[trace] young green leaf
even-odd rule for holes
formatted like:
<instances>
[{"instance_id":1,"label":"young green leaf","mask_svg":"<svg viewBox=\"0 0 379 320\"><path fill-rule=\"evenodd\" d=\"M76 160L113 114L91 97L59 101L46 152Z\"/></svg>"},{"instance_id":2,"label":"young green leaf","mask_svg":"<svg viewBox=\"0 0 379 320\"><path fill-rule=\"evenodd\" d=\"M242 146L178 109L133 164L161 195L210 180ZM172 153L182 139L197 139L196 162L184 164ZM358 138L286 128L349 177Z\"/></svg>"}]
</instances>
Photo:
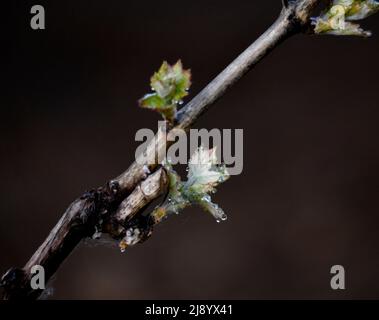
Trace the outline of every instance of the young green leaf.
<instances>
[{"instance_id":1,"label":"young green leaf","mask_svg":"<svg viewBox=\"0 0 379 320\"><path fill-rule=\"evenodd\" d=\"M167 200L164 204L155 209L152 215L156 222L160 221L171 213L178 213L189 205L197 204L215 217L217 221L226 220L226 215L220 207L212 202L210 194L216 192L216 187L228 179L229 175L225 166L217 163L216 149L207 150L201 147L195 151L190 160L188 170L187 181L181 181L179 175L174 171L169 163L164 164L169 178L169 192Z\"/></svg>"},{"instance_id":2,"label":"young green leaf","mask_svg":"<svg viewBox=\"0 0 379 320\"><path fill-rule=\"evenodd\" d=\"M184 70L180 59L175 65L171 66L165 60L160 68L151 78L151 87L154 92L146 95L139 101L140 107L151 109L161 113L164 118L173 124L177 111L177 107L181 104L184 97L188 95L188 91L191 84L191 75L190 70Z\"/></svg>"},{"instance_id":3,"label":"young green leaf","mask_svg":"<svg viewBox=\"0 0 379 320\"><path fill-rule=\"evenodd\" d=\"M330 8L317 18L313 18L314 32L317 34L344 35L362 36L367 37L371 35L371 31L366 31L361 28L359 24L350 22L353 21L361 20L379 11L379 2L375 0L334 0Z\"/></svg>"}]
</instances>

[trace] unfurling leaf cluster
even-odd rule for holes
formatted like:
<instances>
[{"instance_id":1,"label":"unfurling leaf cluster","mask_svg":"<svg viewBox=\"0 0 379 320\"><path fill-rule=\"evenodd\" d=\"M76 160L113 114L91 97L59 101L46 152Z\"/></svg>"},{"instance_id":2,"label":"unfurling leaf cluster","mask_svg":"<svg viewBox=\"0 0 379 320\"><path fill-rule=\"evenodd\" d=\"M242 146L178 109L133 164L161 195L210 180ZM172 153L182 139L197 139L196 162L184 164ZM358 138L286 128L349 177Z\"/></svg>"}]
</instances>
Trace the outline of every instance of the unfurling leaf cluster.
<instances>
[{"instance_id":1,"label":"unfurling leaf cluster","mask_svg":"<svg viewBox=\"0 0 379 320\"><path fill-rule=\"evenodd\" d=\"M317 18L313 18L314 32L317 34L344 35L362 36L367 37L371 35L371 32L362 29L358 23L352 22L362 20L379 11L379 2L375 0L334 0L329 8Z\"/></svg>"},{"instance_id":2,"label":"unfurling leaf cluster","mask_svg":"<svg viewBox=\"0 0 379 320\"><path fill-rule=\"evenodd\" d=\"M173 123L175 119L178 107L183 103L183 98L188 95L188 91L191 84L191 74L190 70L184 70L180 59L177 63L171 66L165 60L160 68L151 78L150 84L153 92L144 96L139 102L141 107L154 110L160 113L164 119L170 121L168 122Z\"/></svg>"},{"instance_id":3,"label":"unfurling leaf cluster","mask_svg":"<svg viewBox=\"0 0 379 320\"><path fill-rule=\"evenodd\" d=\"M169 193L166 201L153 212L153 216L156 221L160 221L171 213L178 213L185 208L191 205L198 205L213 216L219 222L227 218L225 212L216 204L211 201L211 194L216 193L216 187L220 184L224 182L229 178L229 174L224 164L218 164L216 152L216 148L209 150L200 147L193 154L189 162L187 180L183 181L168 162L164 165L168 174L169 180Z\"/></svg>"}]
</instances>

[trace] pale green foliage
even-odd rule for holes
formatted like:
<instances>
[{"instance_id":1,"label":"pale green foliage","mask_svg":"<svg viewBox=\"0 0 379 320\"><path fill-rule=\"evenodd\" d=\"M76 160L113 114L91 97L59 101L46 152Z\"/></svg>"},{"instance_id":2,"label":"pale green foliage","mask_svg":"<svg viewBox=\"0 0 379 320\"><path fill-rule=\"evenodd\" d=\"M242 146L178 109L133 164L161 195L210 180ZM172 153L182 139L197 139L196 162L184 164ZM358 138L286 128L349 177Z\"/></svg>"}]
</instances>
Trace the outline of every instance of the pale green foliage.
<instances>
[{"instance_id":1,"label":"pale green foliage","mask_svg":"<svg viewBox=\"0 0 379 320\"><path fill-rule=\"evenodd\" d=\"M175 65L171 66L167 62L163 62L160 68L151 78L151 87L154 93L145 95L139 102L141 107L145 108L152 109L162 114L163 118L173 123L176 115L178 105L182 103L183 98L188 95L188 90L191 84L191 75L190 70L184 70L180 59Z\"/></svg>"},{"instance_id":2,"label":"pale green foliage","mask_svg":"<svg viewBox=\"0 0 379 320\"><path fill-rule=\"evenodd\" d=\"M149 216L153 225L159 222L170 214L179 212L189 206L194 204L198 205L206 211L213 215L218 222L227 219L226 215L222 209L216 204L211 201L211 194L216 192L216 187L228 179L229 175L225 165L219 164L216 153L216 148L209 150L200 147L194 153L189 161L188 170L187 181L182 181L180 177L167 160L162 164L167 174L169 184L169 188L167 197L163 204L156 208ZM141 107L151 109L161 113L164 118L173 124L176 116L178 105L182 103L182 99L188 95L188 90L191 84L191 74L189 70L184 70L180 59L173 67L164 61L158 72L151 77L151 86L154 93L145 95L139 102ZM131 226L126 230L124 238L119 242L120 251L124 252L128 246L132 246L142 241L146 238L146 230L137 226Z\"/></svg>"},{"instance_id":3,"label":"pale green foliage","mask_svg":"<svg viewBox=\"0 0 379 320\"><path fill-rule=\"evenodd\" d=\"M169 163L165 163L165 167L169 178L169 192L167 200L153 212L153 216L157 222L172 213L177 213L190 205L195 204L199 205L206 211L212 214L218 222L226 219L226 215L220 207L212 202L210 194L216 192L216 187L220 184L228 179L229 175L225 166L217 163L216 149L207 150L200 146L192 156L189 163L188 170L187 181L181 181L180 176L174 171Z\"/></svg>"},{"instance_id":4,"label":"pale green foliage","mask_svg":"<svg viewBox=\"0 0 379 320\"><path fill-rule=\"evenodd\" d=\"M367 37L371 35L371 31L366 31L361 28L359 24L350 21L356 21L364 19L378 11L379 11L379 2L375 0L334 0L330 8L319 17L313 19L313 23L315 27L314 30L316 34L346 35L362 36Z\"/></svg>"}]
</instances>

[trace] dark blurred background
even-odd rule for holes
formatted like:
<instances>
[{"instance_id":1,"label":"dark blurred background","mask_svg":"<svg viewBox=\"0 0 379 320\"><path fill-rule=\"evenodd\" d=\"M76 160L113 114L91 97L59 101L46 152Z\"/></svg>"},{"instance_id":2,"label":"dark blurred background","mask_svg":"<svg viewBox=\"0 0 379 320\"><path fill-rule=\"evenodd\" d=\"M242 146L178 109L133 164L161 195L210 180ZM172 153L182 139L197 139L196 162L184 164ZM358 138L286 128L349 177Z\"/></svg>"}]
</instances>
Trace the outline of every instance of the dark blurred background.
<instances>
[{"instance_id":1,"label":"dark blurred background","mask_svg":"<svg viewBox=\"0 0 379 320\"><path fill-rule=\"evenodd\" d=\"M62 265L53 282L54 299L186 299L327 298L379 298L379 171L378 82L379 16L374 16L361 23L375 34L371 39L329 37L295 36L281 45L232 88L197 124L197 128L243 128L245 132L244 172L220 187L215 199L228 213L229 221L219 224L196 207L168 220L157 229L150 240L123 253L109 246L81 245ZM122 172L134 160L134 134L140 128L156 128L159 115L138 108L136 101L149 90L149 77L165 59L173 64L179 57L193 72L192 97L200 90L272 23L280 11L282 1L143 1L139 0L69 1L12 1L7 12L8 21L2 48L1 140L0 193L0 274L12 266L23 266L47 235L71 201L84 191L100 185ZM346 291L333 291L330 287L330 267L337 263L346 268ZM44 5L46 12L46 31L30 29L30 7L36 4Z\"/></svg>"}]
</instances>

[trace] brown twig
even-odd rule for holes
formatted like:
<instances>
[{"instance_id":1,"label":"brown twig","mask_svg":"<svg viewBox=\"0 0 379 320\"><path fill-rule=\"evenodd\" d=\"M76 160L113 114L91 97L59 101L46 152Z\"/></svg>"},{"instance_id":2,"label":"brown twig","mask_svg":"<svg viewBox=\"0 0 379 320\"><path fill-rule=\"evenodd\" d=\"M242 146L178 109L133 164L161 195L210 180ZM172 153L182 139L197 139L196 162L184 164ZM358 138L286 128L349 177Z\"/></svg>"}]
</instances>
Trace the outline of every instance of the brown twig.
<instances>
[{"instance_id":1,"label":"brown twig","mask_svg":"<svg viewBox=\"0 0 379 320\"><path fill-rule=\"evenodd\" d=\"M138 224L144 223L139 212L166 189L167 181L164 171L160 170L148 176L146 166L137 160L123 173L118 177L112 180L103 187L86 193L81 197L73 202L43 243L22 269L11 269L2 277L1 284L4 290L3 299L13 299L20 298L36 299L41 294L41 290L32 290L30 285L31 269L34 265L40 265L44 267L47 281L54 274L61 264L69 254L83 238L91 236L100 220L107 220L110 227L108 231L116 237L123 234L125 225ZM202 114L253 66L257 63L285 39L292 35L303 31L308 24L312 9L323 0L300 0L296 1L286 1L277 21L223 71L213 80L191 101L178 112L176 126L169 131L159 133L145 153L158 159L163 157L169 144L165 142L179 129L188 130ZM154 172L158 164L147 165L149 171ZM150 188L146 193L146 186Z\"/></svg>"}]
</instances>

